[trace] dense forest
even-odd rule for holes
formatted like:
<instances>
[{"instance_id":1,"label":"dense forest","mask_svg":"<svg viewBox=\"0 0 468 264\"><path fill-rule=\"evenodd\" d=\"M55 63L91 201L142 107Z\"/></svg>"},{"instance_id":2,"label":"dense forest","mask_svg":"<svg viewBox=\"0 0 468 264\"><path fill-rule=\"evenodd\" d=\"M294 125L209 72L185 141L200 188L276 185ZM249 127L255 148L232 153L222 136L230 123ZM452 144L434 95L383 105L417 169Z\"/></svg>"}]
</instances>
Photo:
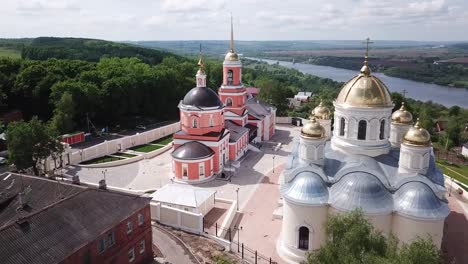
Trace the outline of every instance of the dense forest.
<instances>
[{"instance_id":1,"label":"dense forest","mask_svg":"<svg viewBox=\"0 0 468 264\"><path fill-rule=\"evenodd\" d=\"M99 128L106 127L119 129L134 128L137 124L178 119L178 104L188 90L195 86L196 58L182 57L166 52L99 40L76 39L40 38L32 40L26 39L14 44L22 49L23 59L0 58L0 112L5 113L12 110L20 110L27 121L36 115L41 120L50 124L60 133L67 133L79 130L86 130L88 117ZM278 116L286 115L307 117L321 99L331 108L342 84L328 79L324 79L279 66L244 59L243 81L246 86L260 87L260 98L278 107ZM407 98L408 109L416 116L421 117L423 123L434 135L434 140L439 141L438 136L432 129L435 121L442 119L450 121L450 143L456 145L466 141L463 133L464 125L468 117L467 110L454 107L449 109L431 102L424 103ZM222 81L222 64L220 60L205 59L205 69L208 75L207 84L216 91ZM311 91L316 95L314 100L298 109L289 110L286 98L292 97L299 91ZM401 95L394 93L395 108L400 107Z\"/></svg>"},{"instance_id":2,"label":"dense forest","mask_svg":"<svg viewBox=\"0 0 468 264\"><path fill-rule=\"evenodd\" d=\"M114 57L124 58L131 57L135 57L148 64L155 65L161 63L164 58L169 56L181 59L183 58L168 52L153 49L149 49L130 45L107 41L91 39L73 38L63 38L41 37L33 40L28 45L24 45L21 50L22 59L45 60L50 58L80 60L98 62L101 58Z\"/></svg>"}]
</instances>

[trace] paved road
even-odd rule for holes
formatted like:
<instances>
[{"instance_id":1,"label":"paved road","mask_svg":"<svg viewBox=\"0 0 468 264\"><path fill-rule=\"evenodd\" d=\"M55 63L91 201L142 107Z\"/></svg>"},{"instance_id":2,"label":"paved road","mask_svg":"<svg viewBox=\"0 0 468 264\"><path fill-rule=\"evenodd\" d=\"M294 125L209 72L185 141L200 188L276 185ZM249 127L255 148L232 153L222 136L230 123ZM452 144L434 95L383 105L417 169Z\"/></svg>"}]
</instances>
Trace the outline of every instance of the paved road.
<instances>
[{"instance_id":1,"label":"paved road","mask_svg":"<svg viewBox=\"0 0 468 264\"><path fill-rule=\"evenodd\" d=\"M197 264L197 262L192 261L186 249L176 239L169 235L165 232L156 227L152 228L153 239L153 243L158 247L165 258L169 263L178 264Z\"/></svg>"}]
</instances>

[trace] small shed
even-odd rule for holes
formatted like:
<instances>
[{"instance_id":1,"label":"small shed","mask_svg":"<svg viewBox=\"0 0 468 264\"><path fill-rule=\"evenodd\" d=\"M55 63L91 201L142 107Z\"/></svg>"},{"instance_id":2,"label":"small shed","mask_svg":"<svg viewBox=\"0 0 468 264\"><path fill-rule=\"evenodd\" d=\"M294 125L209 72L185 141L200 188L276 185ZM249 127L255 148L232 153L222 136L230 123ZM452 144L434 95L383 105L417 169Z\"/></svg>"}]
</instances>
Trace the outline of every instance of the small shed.
<instances>
[{"instance_id":1,"label":"small shed","mask_svg":"<svg viewBox=\"0 0 468 264\"><path fill-rule=\"evenodd\" d=\"M464 144L462 147L462 151L461 153L463 156L468 158L468 143Z\"/></svg>"},{"instance_id":2,"label":"small shed","mask_svg":"<svg viewBox=\"0 0 468 264\"><path fill-rule=\"evenodd\" d=\"M183 210L194 213L199 213L205 215L214 207L215 199L215 191L211 190L193 187L189 185L175 184L167 184L152 194L152 201L160 202L163 205Z\"/></svg>"}]
</instances>

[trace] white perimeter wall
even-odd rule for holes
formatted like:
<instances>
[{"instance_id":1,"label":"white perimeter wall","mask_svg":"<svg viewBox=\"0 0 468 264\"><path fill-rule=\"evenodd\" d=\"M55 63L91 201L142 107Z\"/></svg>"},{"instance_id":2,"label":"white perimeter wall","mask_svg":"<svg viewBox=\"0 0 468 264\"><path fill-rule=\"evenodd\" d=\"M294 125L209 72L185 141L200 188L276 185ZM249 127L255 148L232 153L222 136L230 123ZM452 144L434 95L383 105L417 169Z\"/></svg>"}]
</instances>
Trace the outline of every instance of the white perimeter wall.
<instances>
[{"instance_id":1,"label":"white perimeter wall","mask_svg":"<svg viewBox=\"0 0 468 264\"><path fill-rule=\"evenodd\" d=\"M180 130L180 124L181 123L177 122L172 124L151 130L140 133L134 135L112 140L106 141L100 144L81 150L75 150L69 154L70 158L70 164L77 164L85 161L104 156L108 155L134 147L134 146L146 144L169 135L173 134L179 130ZM68 161L67 154L64 154L63 159L64 163Z\"/></svg>"}]
</instances>

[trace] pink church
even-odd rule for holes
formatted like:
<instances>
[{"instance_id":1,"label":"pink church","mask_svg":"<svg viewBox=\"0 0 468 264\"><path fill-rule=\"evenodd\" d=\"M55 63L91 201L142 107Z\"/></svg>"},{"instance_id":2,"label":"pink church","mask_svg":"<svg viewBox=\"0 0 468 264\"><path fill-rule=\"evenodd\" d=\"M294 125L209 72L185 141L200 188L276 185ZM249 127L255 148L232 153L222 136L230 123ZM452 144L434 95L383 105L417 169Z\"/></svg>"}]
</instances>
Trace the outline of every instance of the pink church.
<instances>
[{"instance_id":1,"label":"pink church","mask_svg":"<svg viewBox=\"0 0 468 264\"><path fill-rule=\"evenodd\" d=\"M275 131L276 108L247 95L246 89L242 83L242 66L238 54L234 51L233 30L231 23L231 34L230 51L226 54L223 64L223 83L219 89L219 97L214 90L206 86L206 76L201 55L198 65L199 69L196 75L196 87L190 90L179 104L181 130L173 135L174 142L173 161L173 169L176 180L191 183L199 183L211 180L220 175L227 169L226 164L230 161L236 161L246 153L251 142L259 142L270 139Z\"/></svg>"}]
</instances>

